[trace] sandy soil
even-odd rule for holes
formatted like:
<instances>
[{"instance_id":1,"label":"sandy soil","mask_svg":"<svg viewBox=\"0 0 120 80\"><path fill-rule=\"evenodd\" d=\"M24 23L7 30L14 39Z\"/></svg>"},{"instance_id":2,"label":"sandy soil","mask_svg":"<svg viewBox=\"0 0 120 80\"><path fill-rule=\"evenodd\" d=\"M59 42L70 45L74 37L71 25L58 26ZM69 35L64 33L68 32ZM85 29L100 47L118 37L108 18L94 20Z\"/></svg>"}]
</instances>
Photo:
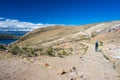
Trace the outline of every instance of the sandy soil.
<instances>
[{"instance_id":1,"label":"sandy soil","mask_svg":"<svg viewBox=\"0 0 120 80\"><path fill-rule=\"evenodd\" d=\"M120 80L120 79L117 75L117 73L112 66L112 63L104 57L102 52L96 52L94 51L94 47L93 45L89 45L89 47L87 53L83 56L81 58L79 54L70 55L63 58L59 57L42 56L33 58L20 58L16 57L14 58L10 58L0 59L0 80Z\"/></svg>"}]
</instances>

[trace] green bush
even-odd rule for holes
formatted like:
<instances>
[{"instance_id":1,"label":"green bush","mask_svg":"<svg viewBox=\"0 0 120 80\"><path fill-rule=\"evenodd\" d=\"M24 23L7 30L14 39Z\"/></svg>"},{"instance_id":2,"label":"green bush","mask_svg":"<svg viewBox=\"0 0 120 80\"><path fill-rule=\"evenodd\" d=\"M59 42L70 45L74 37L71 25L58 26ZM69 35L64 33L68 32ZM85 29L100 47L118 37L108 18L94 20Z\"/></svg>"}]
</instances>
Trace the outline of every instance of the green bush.
<instances>
[{"instance_id":1,"label":"green bush","mask_svg":"<svg viewBox=\"0 0 120 80\"><path fill-rule=\"evenodd\" d=\"M12 54L17 55L22 53L22 50L17 46L9 46L9 50Z\"/></svg>"},{"instance_id":2,"label":"green bush","mask_svg":"<svg viewBox=\"0 0 120 80\"><path fill-rule=\"evenodd\" d=\"M52 57L57 56L66 55L66 56L70 54L67 54L67 52L71 54L72 54L73 49L71 48L67 49L59 48L54 48L50 47L46 48L39 48L35 49L37 48L31 48L25 47L13 46L14 45L8 47L8 51L15 55L25 56L26 57L31 57L41 55L45 55L54 56Z\"/></svg>"},{"instance_id":3,"label":"green bush","mask_svg":"<svg viewBox=\"0 0 120 80\"><path fill-rule=\"evenodd\" d=\"M95 33L92 33L91 37L93 37L93 38L97 36L97 33L93 32Z\"/></svg>"},{"instance_id":4,"label":"green bush","mask_svg":"<svg viewBox=\"0 0 120 80\"><path fill-rule=\"evenodd\" d=\"M29 57L37 56L36 51L37 53L38 49L30 48L22 48L23 55L25 55Z\"/></svg>"},{"instance_id":5,"label":"green bush","mask_svg":"<svg viewBox=\"0 0 120 80\"><path fill-rule=\"evenodd\" d=\"M26 47L22 47L22 50L27 51L28 48Z\"/></svg>"},{"instance_id":6,"label":"green bush","mask_svg":"<svg viewBox=\"0 0 120 80\"><path fill-rule=\"evenodd\" d=\"M100 46L103 46L103 42L101 40L100 42Z\"/></svg>"},{"instance_id":7,"label":"green bush","mask_svg":"<svg viewBox=\"0 0 120 80\"><path fill-rule=\"evenodd\" d=\"M39 48L39 49L36 50L38 51L43 51L43 48Z\"/></svg>"},{"instance_id":8,"label":"green bush","mask_svg":"<svg viewBox=\"0 0 120 80\"><path fill-rule=\"evenodd\" d=\"M7 50L13 54L13 55L26 56L30 57L35 56L37 56L36 51L39 51L36 49L24 47L21 48L17 46L10 45L7 49L9 49Z\"/></svg>"},{"instance_id":9,"label":"green bush","mask_svg":"<svg viewBox=\"0 0 120 80\"><path fill-rule=\"evenodd\" d=\"M30 48L31 49L27 50L27 56L30 57L35 56L35 52L34 49Z\"/></svg>"},{"instance_id":10,"label":"green bush","mask_svg":"<svg viewBox=\"0 0 120 80\"><path fill-rule=\"evenodd\" d=\"M73 48L70 48L70 51L73 51Z\"/></svg>"},{"instance_id":11,"label":"green bush","mask_svg":"<svg viewBox=\"0 0 120 80\"><path fill-rule=\"evenodd\" d=\"M86 53L88 49L88 46L86 46L85 51Z\"/></svg>"},{"instance_id":12,"label":"green bush","mask_svg":"<svg viewBox=\"0 0 120 80\"><path fill-rule=\"evenodd\" d=\"M53 48L52 47L48 48L45 52L45 54L52 56L55 56L51 53L53 53Z\"/></svg>"},{"instance_id":13,"label":"green bush","mask_svg":"<svg viewBox=\"0 0 120 80\"><path fill-rule=\"evenodd\" d=\"M67 52L64 50L63 49L61 55L67 55Z\"/></svg>"},{"instance_id":14,"label":"green bush","mask_svg":"<svg viewBox=\"0 0 120 80\"><path fill-rule=\"evenodd\" d=\"M0 46L0 50L5 50L7 48L5 46L1 45Z\"/></svg>"},{"instance_id":15,"label":"green bush","mask_svg":"<svg viewBox=\"0 0 120 80\"><path fill-rule=\"evenodd\" d=\"M62 51L56 52L58 54L56 56L60 57L63 56L67 56L68 55L66 51L64 50L60 50ZM71 52L70 54L72 54Z\"/></svg>"}]
</instances>

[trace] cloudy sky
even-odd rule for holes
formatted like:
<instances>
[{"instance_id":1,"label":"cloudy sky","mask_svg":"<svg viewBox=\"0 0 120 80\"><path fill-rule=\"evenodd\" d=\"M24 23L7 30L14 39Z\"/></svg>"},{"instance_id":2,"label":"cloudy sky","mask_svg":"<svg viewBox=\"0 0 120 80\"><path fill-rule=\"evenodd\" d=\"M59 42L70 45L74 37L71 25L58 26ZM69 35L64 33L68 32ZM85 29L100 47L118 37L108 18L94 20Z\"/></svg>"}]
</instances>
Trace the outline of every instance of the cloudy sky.
<instances>
[{"instance_id":1,"label":"cloudy sky","mask_svg":"<svg viewBox=\"0 0 120 80\"><path fill-rule=\"evenodd\" d=\"M38 27L38 25L42 25L43 26L49 24L58 24L73 25L77 25L93 23L107 21L120 20L120 0L0 0L0 15L1 19L4 18L8 19L7 20L0 22L0 26L4 27L8 26L15 27L13 26L22 27Z\"/></svg>"},{"instance_id":2,"label":"cloudy sky","mask_svg":"<svg viewBox=\"0 0 120 80\"><path fill-rule=\"evenodd\" d=\"M36 29L42 27L53 26L57 24L48 24L38 23L26 22L22 22L18 20L13 20L5 18L0 17L0 31L4 31L2 30L7 31L11 30L12 31L13 30L18 31L22 31L20 30L24 31L30 31L34 29ZM25 30L23 30L23 29L24 29Z\"/></svg>"}]
</instances>

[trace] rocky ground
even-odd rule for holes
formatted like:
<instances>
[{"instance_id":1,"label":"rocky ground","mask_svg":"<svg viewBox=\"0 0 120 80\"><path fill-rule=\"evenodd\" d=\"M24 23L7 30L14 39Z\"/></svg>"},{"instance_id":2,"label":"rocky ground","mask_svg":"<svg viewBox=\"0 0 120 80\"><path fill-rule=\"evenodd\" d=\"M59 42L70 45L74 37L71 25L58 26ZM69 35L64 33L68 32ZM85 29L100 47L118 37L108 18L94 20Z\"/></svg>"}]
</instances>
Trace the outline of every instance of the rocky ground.
<instances>
[{"instance_id":1,"label":"rocky ground","mask_svg":"<svg viewBox=\"0 0 120 80\"><path fill-rule=\"evenodd\" d=\"M0 61L0 80L120 80L120 75L116 69L113 65L113 63L108 59L104 56L103 52L95 52L94 49L94 45L90 44L88 44L89 47L85 55L81 56L80 54L81 53L72 55L61 57L57 57L43 56L28 58L24 58L15 56L10 56L9 52L8 54L2 52L0 54L8 57L1 58ZM120 63L120 60L118 60L119 61Z\"/></svg>"}]
</instances>

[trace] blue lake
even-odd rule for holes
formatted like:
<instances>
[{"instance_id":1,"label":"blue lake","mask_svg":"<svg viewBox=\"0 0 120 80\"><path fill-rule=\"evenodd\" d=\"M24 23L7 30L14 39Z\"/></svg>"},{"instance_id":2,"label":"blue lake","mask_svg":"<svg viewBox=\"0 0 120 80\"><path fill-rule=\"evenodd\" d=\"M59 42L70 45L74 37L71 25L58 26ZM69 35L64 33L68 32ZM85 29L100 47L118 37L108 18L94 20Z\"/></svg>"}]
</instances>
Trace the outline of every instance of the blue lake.
<instances>
[{"instance_id":1,"label":"blue lake","mask_svg":"<svg viewBox=\"0 0 120 80\"><path fill-rule=\"evenodd\" d=\"M13 35L22 36L28 32L22 31L10 31L6 32L2 31L2 33L0 30L0 34L4 34ZM11 43L16 41L18 39L0 39L0 44L3 44L7 45Z\"/></svg>"},{"instance_id":2,"label":"blue lake","mask_svg":"<svg viewBox=\"0 0 120 80\"><path fill-rule=\"evenodd\" d=\"M5 40L1 39L3 40L0 39L0 44L3 44L8 45L8 44L13 42L17 40L15 39L3 39Z\"/></svg>"}]
</instances>

